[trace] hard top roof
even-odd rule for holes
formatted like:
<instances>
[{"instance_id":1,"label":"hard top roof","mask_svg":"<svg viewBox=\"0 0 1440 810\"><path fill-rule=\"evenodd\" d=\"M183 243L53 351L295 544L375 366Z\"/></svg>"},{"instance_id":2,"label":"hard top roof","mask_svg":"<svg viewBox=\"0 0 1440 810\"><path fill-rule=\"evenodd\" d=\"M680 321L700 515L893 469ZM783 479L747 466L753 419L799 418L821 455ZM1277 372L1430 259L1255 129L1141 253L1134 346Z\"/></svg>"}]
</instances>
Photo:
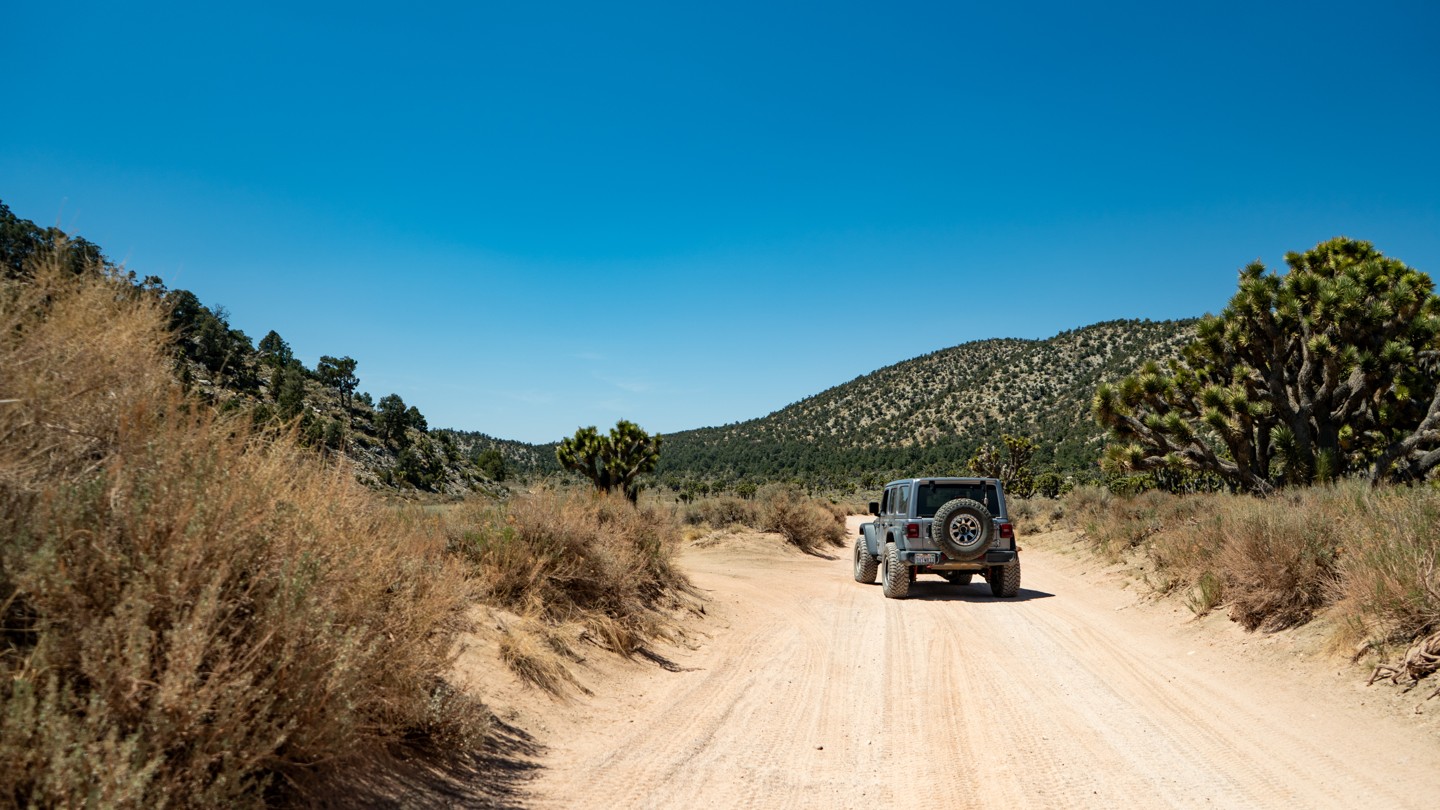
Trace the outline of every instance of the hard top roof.
<instances>
[{"instance_id":1,"label":"hard top roof","mask_svg":"<svg viewBox=\"0 0 1440 810\"><path fill-rule=\"evenodd\" d=\"M999 479L983 477L937 476L931 477L922 477L898 479L889 482L884 486L888 487L899 484L915 482L922 483L989 483L1000 484Z\"/></svg>"}]
</instances>

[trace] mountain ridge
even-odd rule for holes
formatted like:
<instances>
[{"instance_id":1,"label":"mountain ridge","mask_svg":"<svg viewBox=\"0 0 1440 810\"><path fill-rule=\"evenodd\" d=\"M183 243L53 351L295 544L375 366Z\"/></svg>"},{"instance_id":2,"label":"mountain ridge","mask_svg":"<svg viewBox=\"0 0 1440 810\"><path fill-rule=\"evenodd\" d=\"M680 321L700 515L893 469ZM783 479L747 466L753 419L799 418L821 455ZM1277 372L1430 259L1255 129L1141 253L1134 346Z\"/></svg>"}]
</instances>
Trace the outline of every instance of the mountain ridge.
<instances>
[{"instance_id":1,"label":"mountain ridge","mask_svg":"<svg viewBox=\"0 0 1440 810\"><path fill-rule=\"evenodd\" d=\"M1106 321L1064 331L1045 339L997 338L966 342L886 366L805 398L765 416L741 422L668 434L657 473L662 479L679 477L768 479L811 476L860 479L874 471L934 473L959 471L978 447L1007 433L1031 436L1037 441L1036 466L1079 473L1092 469L1104 432L1088 415L1095 385L1127 375L1146 361L1173 357L1193 336L1194 319L1156 321L1133 319Z\"/></svg>"}]
</instances>

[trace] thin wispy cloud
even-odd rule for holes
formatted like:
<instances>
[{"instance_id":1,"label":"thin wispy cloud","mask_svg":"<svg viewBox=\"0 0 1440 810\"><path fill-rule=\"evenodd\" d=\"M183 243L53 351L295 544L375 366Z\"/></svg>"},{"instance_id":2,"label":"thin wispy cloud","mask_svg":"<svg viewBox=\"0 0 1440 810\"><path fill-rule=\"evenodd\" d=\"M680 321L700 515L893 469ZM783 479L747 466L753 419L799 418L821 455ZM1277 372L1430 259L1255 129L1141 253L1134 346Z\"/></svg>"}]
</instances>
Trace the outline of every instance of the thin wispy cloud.
<instances>
[{"instance_id":1,"label":"thin wispy cloud","mask_svg":"<svg viewBox=\"0 0 1440 810\"><path fill-rule=\"evenodd\" d=\"M505 391L501 394L507 398L524 404L533 405L548 405L556 402L556 396L550 393L530 390L524 391Z\"/></svg>"},{"instance_id":2,"label":"thin wispy cloud","mask_svg":"<svg viewBox=\"0 0 1440 810\"><path fill-rule=\"evenodd\" d=\"M619 389L631 393L648 393L655 390L655 386L649 382L641 381L627 381L613 380L609 383Z\"/></svg>"}]
</instances>

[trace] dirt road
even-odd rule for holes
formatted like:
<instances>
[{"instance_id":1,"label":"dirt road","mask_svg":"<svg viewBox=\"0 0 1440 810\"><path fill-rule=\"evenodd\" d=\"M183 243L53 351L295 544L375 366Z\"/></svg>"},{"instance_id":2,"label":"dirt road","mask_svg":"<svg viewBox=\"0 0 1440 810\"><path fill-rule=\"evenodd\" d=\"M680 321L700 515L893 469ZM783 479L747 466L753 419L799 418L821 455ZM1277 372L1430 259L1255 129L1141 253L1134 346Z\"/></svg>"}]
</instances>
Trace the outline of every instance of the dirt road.
<instances>
[{"instance_id":1,"label":"dirt road","mask_svg":"<svg viewBox=\"0 0 1440 810\"><path fill-rule=\"evenodd\" d=\"M962 589L922 577L907 601L883 600L879 587L854 583L847 554L831 562L787 552L754 540L686 552L685 565L710 598L705 638L693 650L667 651L687 672L631 664L594 674L596 695L549 713L543 774L530 786L533 805L544 807L696 808L968 806L997 807L1434 807L1440 800L1440 741L1431 722L1409 722L1394 709L1360 705L1367 695L1314 689L1314 679L1294 676L1283 662L1235 655L1234 648L1202 644L1171 615L1134 606L1136 595L1086 575L1084 562L1027 547L1020 598L993 600L982 580Z\"/></svg>"}]
</instances>

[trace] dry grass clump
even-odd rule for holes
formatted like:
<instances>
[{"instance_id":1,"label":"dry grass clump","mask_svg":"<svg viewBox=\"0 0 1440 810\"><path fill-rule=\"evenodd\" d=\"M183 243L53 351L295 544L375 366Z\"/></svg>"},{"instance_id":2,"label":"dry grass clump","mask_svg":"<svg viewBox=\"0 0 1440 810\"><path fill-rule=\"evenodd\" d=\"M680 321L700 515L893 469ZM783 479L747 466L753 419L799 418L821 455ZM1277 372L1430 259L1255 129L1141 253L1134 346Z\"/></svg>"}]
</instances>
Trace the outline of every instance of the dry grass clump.
<instances>
[{"instance_id":1,"label":"dry grass clump","mask_svg":"<svg viewBox=\"0 0 1440 810\"><path fill-rule=\"evenodd\" d=\"M703 498L689 505L683 510L682 519L689 525L708 525L717 529L737 525L755 527L759 522L759 507L755 502L731 496L722 496L714 498Z\"/></svg>"},{"instance_id":2,"label":"dry grass clump","mask_svg":"<svg viewBox=\"0 0 1440 810\"><path fill-rule=\"evenodd\" d=\"M499 642L500 659L524 681L553 694L562 695L571 687L589 695L589 690L579 683L565 663L584 660L576 652L560 626L552 625L532 618L519 621L506 628Z\"/></svg>"},{"instance_id":3,"label":"dry grass clump","mask_svg":"<svg viewBox=\"0 0 1440 810\"><path fill-rule=\"evenodd\" d=\"M1164 492L1152 491L1129 497L1118 497L1099 487L1078 487L1066 495L1062 501L1071 521L1079 526L1095 546L1108 558L1118 561L1127 552L1144 546L1148 540L1166 529L1184 525L1196 520L1203 511L1198 501L1181 498Z\"/></svg>"},{"instance_id":4,"label":"dry grass clump","mask_svg":"<svg viewBox=\"0 0 1440 810\"><path fill-rule=\"evenodd\" d=\"M1011 497L1006 499L1008 514L1016 529L1022 531L1048 531L1064 520L1066 512L1064 503L1060 500L1041 496L1036 496L1029 498Z\"/></svg>"},{"instance_id":5,"label":"dry grass clump","mask_svg":"<svg viewBox=\"0 0 1440 810\"><path fill-rule=\"evenodd\" d=\"M1304 623L1325 604L1334 582L1337 545L1343 539L1335 535L1336 517L1329 499L1312 492L1261 500L1237 496L1219 499L1228 510L1221 518L1223 535L1218 563L1224 573L1225 590L1230 606L1230 617L1249 630L1276 630Z\"/></svg>"},{"instance_id":6,"label":"dry grass clump","mask_svg":"<svg viewBox=\"0 0 1440 810\"><path fill-rule=\"evenodd\" d=\"M808 553L818 553L818 549L828 546L837 547L845 545L847 537L845 522L846 509L829 503L812 499L791 488L771 488L761 493L759 507L759 529L780 533L790 543Z\"/></svg>"},{"instance_id":7,"label":"dry grass clump","mask_svg":"<svg viewBox=\"0 0 1440 810\"><path fill-rule=\"evenodd\" d=\"M1347 516L1345 522L1330 531L1341 534L1342 552L1336 565L1339 575L1333 595L1358 615L1368 635L1378 641L1404 643L1430 632L1440 631L1440 492L1433 488L1372 491L1356 488L1335 494L1333 507Z\"/></svg>"},{"instance_id":8,"label":"dry grass clump","mask_svg":"<svg viewBox=\"0 0 1440 810\"><path fill-rule=\"evenodd\" d=\"M1228 603L1231 617L1249 629L1273 630L1306 622L1320 609L1335 604L1342 626L1350 626L1375 642L1406 643L1440 627L1440 492L1433 488L1373 489L1360 482L1343 483L1282 493L1266 499L1224 494L1178 496L1152 492L1132 498L1118 498L1091 488L1077 489L1066 498L1071 520L1079 524L1096 548L1113 557L1125 549L1137 549L1153 563L1158 576L1157 590L1182 589L1197 614Z\"/></svg>"},{"instance_id":9,"label":"dry grass clump","mask_svg":"<svg viewBox=\"0 0 1440 810\"><path fill-rule=\"evenodd\" d=\"M500 505L465 504L447 515L450 548L471 564L484 601L554 624L571 622L587 626L594 640L628 656L647 638L668 635L672 624L666 611L681 605L691 586L672 561L680 541L678 525L666 509L633 506L621 496L544 491Z\"/></svg>"},{"instance_id":10,"label":"dry grass clump","mask_svg":"<svg viewBox=\"0 0 1440 810\"><path fill-rule=\"evenodd\" d=\"M0 414L0 794L8 804L48 806L255 806L287 796L304 799L309 788L355 764L372 763L405 735L470 741L484 727L481 708L441 684L468 585L440 535L403 527L338 470L325 470L288 440L259 440L243 424L186 401L170 382L160 307L102 275L66 276L53 266L37 268L33 280L0 285L0 387Z\"/></svg>"}]
</instances>

